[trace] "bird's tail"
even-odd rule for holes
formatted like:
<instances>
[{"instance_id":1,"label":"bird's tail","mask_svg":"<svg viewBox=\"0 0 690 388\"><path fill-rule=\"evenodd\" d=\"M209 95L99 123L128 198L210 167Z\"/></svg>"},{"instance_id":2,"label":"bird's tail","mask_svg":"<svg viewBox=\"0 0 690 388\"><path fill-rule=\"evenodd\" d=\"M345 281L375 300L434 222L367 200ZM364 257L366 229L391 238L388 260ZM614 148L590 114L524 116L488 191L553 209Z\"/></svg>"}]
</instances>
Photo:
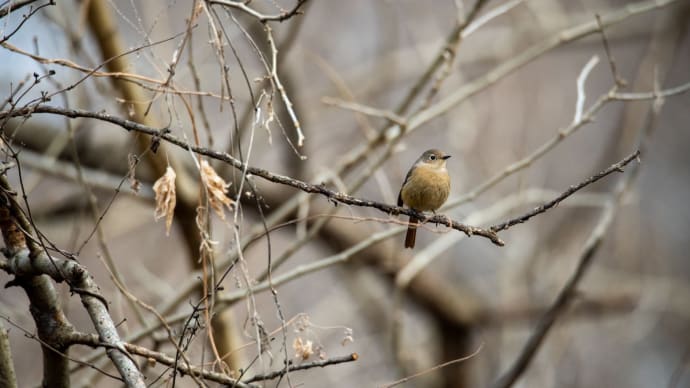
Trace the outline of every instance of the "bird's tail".
<instances>
[{"instance_id":1,"label":"bird's tail","mask_svg":"<svg viewBox=\"0 0 690 388\"><path fill-rule=\"evenodd\" d=\"M416 218L411 216L409 219L409 224L406 235L405 240L405 248L414 248L415 244L417 227L419 220Z\"/></svg>"}]
</instances>

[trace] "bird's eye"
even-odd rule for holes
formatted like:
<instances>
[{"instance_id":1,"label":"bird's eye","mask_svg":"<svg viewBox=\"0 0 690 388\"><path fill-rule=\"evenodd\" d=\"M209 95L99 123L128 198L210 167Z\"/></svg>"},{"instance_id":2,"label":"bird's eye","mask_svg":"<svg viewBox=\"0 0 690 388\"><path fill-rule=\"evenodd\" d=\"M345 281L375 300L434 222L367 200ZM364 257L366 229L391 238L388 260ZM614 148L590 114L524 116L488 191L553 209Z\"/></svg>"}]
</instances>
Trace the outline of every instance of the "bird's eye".
<instances>
[{"instance_id":1,"label":"bird's eye","mask_svg":"<svg viewBox=\"0 0 690 388\"><path fill-rule=\"evenodd\" d=\"M433 160L432 161L436 160L437 156L436 158L436 155L433 154L429 156L429 160Z\"/></svg>"}]
</instances>

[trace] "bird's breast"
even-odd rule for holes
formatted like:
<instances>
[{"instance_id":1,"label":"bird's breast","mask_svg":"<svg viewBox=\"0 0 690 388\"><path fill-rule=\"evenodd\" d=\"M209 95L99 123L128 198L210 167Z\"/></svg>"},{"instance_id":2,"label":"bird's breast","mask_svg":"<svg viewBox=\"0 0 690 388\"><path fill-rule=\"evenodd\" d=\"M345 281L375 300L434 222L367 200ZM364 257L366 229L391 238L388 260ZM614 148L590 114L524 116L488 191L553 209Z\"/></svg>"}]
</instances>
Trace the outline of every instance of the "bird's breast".
<instances>
[{"instance_id":1,"label":"bird's breast","mask_svg":"<svg viewBox=\"0 0 690 388\"><path fill-rule=\"evenodd\" d=\"M403 201L407 206L420 211L426 211L435 210L442 206L448 197L450 190L450 180L446 168L441 169L432 167L418 166L403 187L401 194Z\"/></svg>"}]
</instances>

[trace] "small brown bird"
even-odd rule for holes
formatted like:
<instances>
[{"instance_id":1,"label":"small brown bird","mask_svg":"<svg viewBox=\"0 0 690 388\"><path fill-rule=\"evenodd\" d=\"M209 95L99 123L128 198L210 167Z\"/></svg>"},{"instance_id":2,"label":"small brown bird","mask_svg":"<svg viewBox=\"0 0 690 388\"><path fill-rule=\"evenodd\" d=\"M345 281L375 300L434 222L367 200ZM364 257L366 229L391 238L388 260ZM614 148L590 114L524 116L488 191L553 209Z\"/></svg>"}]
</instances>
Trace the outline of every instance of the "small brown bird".
<instances>
[{"instance_id":1,"label":"small brown bird","mask_svg":"<svg viewBox=\"0 0 690 388\"><path fill-rule=\"evenodd\" d=\"M450 178L446 166L446 160L451 157L438 149L431 149L424 152L417 160L408 172L400 190L398 200L398 206L405 205L417 211L434 211L442 206L447 199L450 191ZM417 226L420 220L415 217L410 216L408 229L405 240L405 248L413 248L415 244Z\"/></svg>"}]
</instances>

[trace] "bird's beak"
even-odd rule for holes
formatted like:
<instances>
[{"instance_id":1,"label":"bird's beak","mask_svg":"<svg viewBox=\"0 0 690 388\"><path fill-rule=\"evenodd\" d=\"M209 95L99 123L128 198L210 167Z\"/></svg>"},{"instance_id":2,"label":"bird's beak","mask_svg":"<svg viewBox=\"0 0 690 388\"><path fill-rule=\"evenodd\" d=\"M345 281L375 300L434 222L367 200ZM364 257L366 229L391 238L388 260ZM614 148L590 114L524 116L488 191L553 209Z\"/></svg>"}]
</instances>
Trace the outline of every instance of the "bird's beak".
<instances>
[{"instance_id":1,"label":"bird's beak","mask_svg":"<svg viewBox=\"0 0 690 388\"><path fill-rule=\"evenodd\" d=\"M441 158L444 160L446 160L450 158L452 156L450 155L445 155Z\"/></svg>"}]
</instances>

